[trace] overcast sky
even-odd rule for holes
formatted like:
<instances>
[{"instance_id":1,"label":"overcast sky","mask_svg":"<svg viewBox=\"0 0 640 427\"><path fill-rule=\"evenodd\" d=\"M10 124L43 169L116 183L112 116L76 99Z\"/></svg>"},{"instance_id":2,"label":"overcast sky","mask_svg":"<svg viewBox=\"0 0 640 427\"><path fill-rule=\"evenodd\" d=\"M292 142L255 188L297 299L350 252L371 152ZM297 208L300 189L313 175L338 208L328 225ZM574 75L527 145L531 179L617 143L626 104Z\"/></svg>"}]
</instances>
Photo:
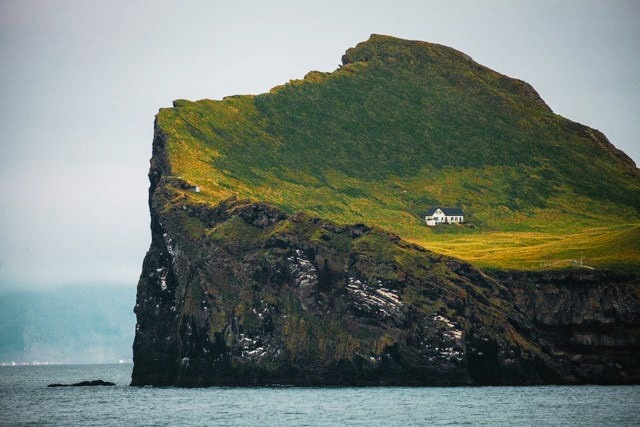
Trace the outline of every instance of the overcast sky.
<instances>
[{"instance_id":1,"label":"overcast sky","mask_svg":"<svg viewBox=\"0 0 640 427\"><path fill-rule=\"evenodd\" d=\"M146 176L151 149L154 115L174 99L218 99L231 94L257 94L313 70L334 71L344 51L375 33L444 44L462 51L494 70L530 82L556 113L598 129L638 163L640 159L640 1L424 1L369 1L326 0L322 2L286 1L107 1L1 0L0 5L0 196L0 289L55 286L66 283L135 285L150 239Z\"/></svg>"}]
</instances>

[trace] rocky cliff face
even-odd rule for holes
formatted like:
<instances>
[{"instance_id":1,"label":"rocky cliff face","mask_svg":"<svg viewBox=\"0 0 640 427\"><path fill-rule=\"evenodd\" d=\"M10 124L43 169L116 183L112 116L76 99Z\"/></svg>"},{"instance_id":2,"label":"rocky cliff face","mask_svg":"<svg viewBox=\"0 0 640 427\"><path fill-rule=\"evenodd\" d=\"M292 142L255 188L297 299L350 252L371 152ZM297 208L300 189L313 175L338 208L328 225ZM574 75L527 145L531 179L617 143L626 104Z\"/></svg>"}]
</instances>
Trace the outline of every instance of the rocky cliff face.
<instances>
[{"instance_id":1,"label":"rocky cliff face","mask_svg":"<svg viewBox=\"0 0 640 427\"><path fill-rule=\"evenodd\" d=\"M566 369L571 371L581 382L611 384L637 383L640 378L640 361L637 356L640 352L640 280L635 276L585 270L578 271L510 273L500 272L494 276L511 289L515 297L513 302L532 322L535 328L537 341L553 349L554 357L563 361Z\"/></svg>"},{"instance_id":2,"label":"rocky cliff face","mask_svg":"<svg viewBox=\"0 0 640 427\"><path fill-rule=\"evenodd\" d=\"M496 273L493 277L455 259L437 255L380 230L362 225L340 226L302 214L290 215L266 204L230 199L215 206L196 202L191 184L169 174L164 137L160 130L155 135L150 194L152 243L143 265L135 311L137 318L132 384L192 386L274 384L317 385L439 385L575 383L588 382L631 383L640 380L640 367L636 359L640 319L639 278L586 272L530 274Z\"/></svg>"}]
</instances>

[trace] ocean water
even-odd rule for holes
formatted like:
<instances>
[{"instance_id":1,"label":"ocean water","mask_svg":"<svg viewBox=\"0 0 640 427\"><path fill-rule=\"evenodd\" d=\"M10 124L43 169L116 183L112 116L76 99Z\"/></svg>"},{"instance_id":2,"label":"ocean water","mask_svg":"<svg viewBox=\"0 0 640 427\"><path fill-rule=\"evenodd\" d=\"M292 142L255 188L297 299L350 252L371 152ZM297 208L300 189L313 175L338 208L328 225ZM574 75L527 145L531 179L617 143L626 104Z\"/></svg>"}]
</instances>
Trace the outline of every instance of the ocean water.
<instances>
[{"instance_id":1,"label":"ocean water","mask_svg":"<svg viewBox=\"0 0 640 427\"><path fill-rule=\"evenodd\" d=\"M231 388L223 387L190 389L170 388L136 388L128 387L132 365L50 365L42 366L0 367L0 425L170 425L297 425L486 425L640 425L640 386L585 386L414 388L392 387L357 388L301 388L285 387ZM95 379L116 382L116 387L78 387L46 388L49 383L70 383Z\"/></svg>"}]
</instances>

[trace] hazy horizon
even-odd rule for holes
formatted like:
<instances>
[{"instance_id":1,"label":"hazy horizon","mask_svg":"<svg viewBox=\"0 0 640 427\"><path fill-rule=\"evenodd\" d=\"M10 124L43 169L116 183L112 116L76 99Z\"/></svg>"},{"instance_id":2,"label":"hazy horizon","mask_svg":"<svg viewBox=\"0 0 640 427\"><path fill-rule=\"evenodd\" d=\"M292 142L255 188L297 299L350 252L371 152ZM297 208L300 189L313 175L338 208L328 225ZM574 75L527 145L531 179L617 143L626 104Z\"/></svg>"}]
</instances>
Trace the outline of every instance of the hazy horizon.
<instances>
[{"instance_id":1,"label":"hazy horizon","mask_svg":"<svg viewBox=\"0 0 640 427\"><path fill-rule=\"evenodd\" d=\"M201 1L183 3L168 1L142 2L23 1L7 0L0 4L0 54L3 59L0 86L2 90L0 188L5 200L0 209L0 233L6 242L0 249L0 290L56 288L64 284L85 284L92 287L121 285L135 287L150 239L147 199L147 173L153 133L153 119L159 108L170 106L173 99L220 99L227 95L261 93L313 70L334 71L345 51L375 33L448 45L471 56L474 60L501 73L529 82L557 114L600 130L618 147L639 163L640 57L640 3L632 1L466 1L328 2L312 5L292 1L216 3Z\"/></svg>"},{"instance_id":2,"label":"hazy horizon","mask_svg":"<svg viewBox=\"0 0 640 427\"><path fill-rule=\"evenodd\" d=\"M135 288L129 286L87 287L79 285L68 285L55 288L36 290L32 289L26 290L3 291L0 296L0 363L46 362L51 363L117 363L121 360L131 361L136 320L133 310L135 303Z\"/></svg>"}]
</instances>

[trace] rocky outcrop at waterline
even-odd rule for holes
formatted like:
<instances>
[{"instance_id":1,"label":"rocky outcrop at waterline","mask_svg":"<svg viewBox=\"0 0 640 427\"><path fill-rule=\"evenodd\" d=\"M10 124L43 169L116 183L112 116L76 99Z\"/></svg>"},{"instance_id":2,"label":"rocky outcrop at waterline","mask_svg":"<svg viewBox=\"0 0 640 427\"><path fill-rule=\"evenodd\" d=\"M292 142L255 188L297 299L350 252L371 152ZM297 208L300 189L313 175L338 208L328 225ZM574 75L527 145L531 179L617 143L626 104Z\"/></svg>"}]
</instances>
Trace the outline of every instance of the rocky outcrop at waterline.
<instances>
[{"instance_id":1,"label":"rocky outcrop at waterline","mask_svg":"<svg viewBox=\"0 0 640 427\"><path fill-rule=\"evenodd\" d=\"M115 386L115 383L102 380L98 379L98 380L83 381L76 383L69 384L53 383L48 385L47 387L85 387L108 386Z\"/></svg>"}]
</instances>

